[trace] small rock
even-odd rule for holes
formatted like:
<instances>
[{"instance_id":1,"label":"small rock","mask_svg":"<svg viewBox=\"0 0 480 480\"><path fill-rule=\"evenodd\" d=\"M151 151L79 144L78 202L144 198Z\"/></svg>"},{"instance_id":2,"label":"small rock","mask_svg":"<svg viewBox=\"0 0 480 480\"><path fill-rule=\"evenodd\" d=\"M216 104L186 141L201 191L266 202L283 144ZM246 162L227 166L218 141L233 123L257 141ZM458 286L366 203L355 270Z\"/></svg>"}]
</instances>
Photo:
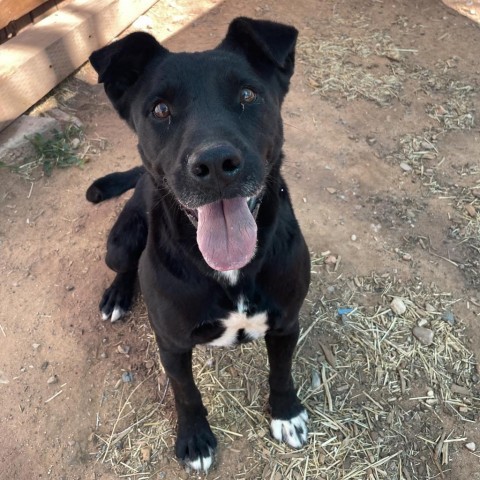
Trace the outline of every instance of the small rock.
<instances>
[{"instance_id":1,"label":"small rock","mask_svg":"<svg viewBox=\"0 0 480 480\"><path fill-rule=\"evenodd\" d=\"M424 150L433 150L434 148L434 147L431 143L424 141L423 140L420 144L421 148Z\"/></svg>"},{"instance_id":2,"label":"small rock","mask_svg":"<svg viewBox=\"0 0 480 480\"><path fill-rule=\"evenodd\" d=\"M431 305L432 304L426 303L425 305L425 309L427 312L428 313L433 313L437 310L434 309L436 308Z\"/></svg>"},{"instance_id":3,"label":"small rock","mask_svg":"<svg viewBox=\"0 0 480 480\"><path fill-rule=\"evenodd\" d=\"M337 262L337 257L333 255L329 255L325 260L325 264L336 264Z\"/></svg>"},{"instance_id":4,"label":"small rock","mask_svg":"<svg viewBox=\"0 0 480 480\"><path fill-rule=\"evenodd\" d=\"M409 254L407 253L402 256L402 260L406 261L410 261L412 260L412 256Z\"/></svg>"},{"instance_id":5,"label":"small rock","mask_svg":"<svg viewBox=\"0 0 480 480\"><path fill-rule=\"evenodd\" d=\"M421 344L428 346L432 344L433 342L434 336L434 332L430 329L422 327L417 326L413 328L413 334Z\"/></svg>"},{"instance_id":6,"label":"small rock","mask_svg":"<svg viewBox=\"0 0 480 480\"><path fill-rule=\"evenodd\" d=\"M117 350L120 354L128 355L131 349L131 347L127 345L118 345Z\"/></svg>"},{"instance_id":7,"label":"small rock","mask_svg":"<svg viewBox=\"0 0 480 480\"><path fill-rule=\"evenodd\" d=\"M0 384L8 384L9 382L9 381L4 373L0 369Z\"/></svg>"},{"instance_id":8,"label":"small rock","mask_svg":"<svg viewBox=\"0 0 480 480\"><path fill-rule=\"evenodd\" d=\"M470 390L467 388L460 385L454 383L451 387L451 392L462 396L470 396L471 394Z\"/></svg>"},{"instance_id":9,"label":"small rock","mask_svg":"<svg viewBox=\"0 0 480 480\"><path fill-rule=\"evenodd\" d=\"M442 314L442 319L451 325L454 325L455 323L455 319L453 313L449 311L447 311Z\"/></svg>"},{"instance_id":10,"label":"small rock","mask_svg":"<svg viewBox=\"0 0 480 480\"><path fill-rule=\"evenodd\" d=\"M75 440L70 440L66 443L68 443L68 445L72 447L73 446L77 443L76 442Z\"/></svg>"},{"instance_id":11,"label":"small rock","mask_svg":"<svg viewBox=\"0 0 480 480\"><path fill-rule=\"evenodd\" d=\"M151 454L152 450L150 446L145 446L140 449L141 454L141 458L142 462L149 463L151 459Z\"/></svg>"},{"instance_id":12,"label":"small rock","mask_svg":"<svg viewBox=\"0 0 480 480\"><path fill-rule=\"evenodd\" d=\"M357 240L357 236L354 234L352 235L351 236L351 241L355 242Z\"/></svg>"},{"instance_id":13,"label":"small rock","mask_svg":"<svg viewBox=\"0 0 480 480\"><path fill-rule=\"evenodd\" d=\"M473 205L467 204L469 205L465 205L465 209L467 212L470 217L475 218L477 213L475 208Z\"/></svg>"},{"instance_id":14,"label":"small rock","mask_svg":"<svg viewBox=\"0 0 480 480\"><path fill-rule=\"evenodd\" d=\"M403 163L400 163L400 167L403 171L408 172L412 170L412 167L406 163L405 162L401 162Z\"/></svg>"},{"instance_id":15,"label":"small rock","mask_svg":"<svg viewBox=\"0 0 480 480\"><path fill-rule=\"evenodd\" d=\"M83 124L79 118L75 116L65 112L57 107L47 111L48 116L52 117L56 120L63 123L68 124L72 124L81 130L83 128Z\"/></svg>"},{"instance_id":16,"label":"small rock","mask_svg":"<svg viewBox=\"0 0 480 480\"><path fill-rule=\"evenodd\" d=\"M155 365L154 361L150 359L145 361L145 367L148 369L150 369L154 367Z\"/></svg>"},{"instance_id":17,"label":"small rock","mask_svg":"<svg viewBox=\"0 0 480 480\"><path fill-rule=\"evenodd\" d=\"M72 291L76 288L72 285L68 285L65 287L67 291Z\"/></svg>"},{"instance_id":18,"label":"small rock","mask_svg":"<svg viewBox=\"0 0 480 480\"><path fill-rule=\"evenodd\" d=\"M417 323L418 326L421 327L425 327L428 323L429 322L425 319L420 319Z\"/></svg>"},{"instance_id":19,"label":"small rock","mask_svg":"<svg viewBox=\"0 0 480 480\"><path fill-rule=\"evenodd\" d=\"M406 310L406 306L403 300L399 297L394 297L391 302L390 307L393 312L397 315L402 315Z\"/></svg>"},{"instance_id":20,"label":"small rock","mask_svg":"<svg viewBox=\"0 0 480 480\"><path fill-rule=\"evenodd\" d=\"M319 374L317 370L313 370L312 372L311 379L311 388L314 390L318 388L319 388L321 383Z\"/></svg>"},{"instance_id":21,"label":"small rock","mask_svg":"<svg viewBox=\"0 0 480 480\"><path fill-rule=\"evenodd\" d=\"M107 354L104 352L103 351L100 355L100 356L102 359L106 359L107 358Z\"/></svg>"},{"instance_id":22,"label":"small rock","mask_svg":"<svg viewBox=\"0 0 480 480\"><path fill-rule=\"evenodd\" d=\"M338 191L336 189L331 187L327 187L326 189L330 194L334 194Z\"/></svg>"},{"instance_id":23,"label":"small rock","mask_svg":"<svg viewBox=\"0 0 480 480\"><path fill-rule=\"evenodd\" d=\"M49 364L49 362L48 361L44 361L40 367L42 371L44 371L48 368Z\"/></svg>"},{"instance_id":24,"label":"small rock","mask_svg":"<svg viewBox=\"0 0 480 480\"><path fill-rule=\"evenodd\" d=\"M375 137L371 136L367 136L366 139L366 143L367 141L368 145L373 146L377 141L377 139Z\"/></svg>"},{"instance_id":25,"label":"small rock","mask_svg":"<svg viewBox=\"0 0 480 480\"><path fill-rule=\"evenodd\" d=\"M434 394L433 390L428 390L427 392L427 396L431 398L435 397L434 396Z\"/></svg>"},{"instance_id":26,"label":"small rock","mask_svg":"<svg viewBox=\"0 0 480 480\"><path fill-rule=\"evenodd\" d=\"M33 349L37 350L41 345L37 343L33 343L32 345Z\"/></svg>"},{"instance_id":27,"label":"small rock","mask_svg":"<svg viewBox=\"0 0 480 480\"><path fill-rule=\"evenodd\" d=\"M70 143L71 143L71 145L73 149L77 149L79 147L80 143L80 139L78 138L73 138Z\"/></svg>"},{"instance_id":28,"label":"small rock","mask_svg":"<svg viewBox=\"0 0 480 480\"><path fill-rule=\"evenodd\" d=\"M478 190L474 190L472 191L472 195L476 198L480 198L480 189Z\"/></svg>"},{"instance_id":29,"label":"small rock","mask_svg":"<svg viewBox=\"0 0 480 480\"><path fill-rule=\"evenodd\" d=\"M479 383L480 379L480 376L476 374L473 374L471 378L472 378L472 382L475 384Z\"/></svg>"},{"instance_id":30,"label":"small rock","mask_svg":"<svg viewBox=\"0 0 480 480\"><path fill-rule=\"evenodd\" d=\"M476 451L476 444L474 442L470 442L466 444L465 445L465 449L466 447L469 451L473 452Z\"/></svg>"},{"instance_id":31,"label":"small rock","mask_svg":"<svg viewBox=\"0 0 480 480\"><path fill-rule=\"evenodd\" d=\"M58 379L57 375L54 375L50 377L47 380L47 384L54 384L58 383Z\"/></svg>"},{"instance_id":32,"label":"small rock","mask_svg":"<svg viewBox=\"0 0 480 480\"><path fill-rule=\"evenodd\" d=\"M132 383L133 381L133 374L130 372L123 372L122 375L122 381L125 383Z\"/></svg>"}]
</instances>

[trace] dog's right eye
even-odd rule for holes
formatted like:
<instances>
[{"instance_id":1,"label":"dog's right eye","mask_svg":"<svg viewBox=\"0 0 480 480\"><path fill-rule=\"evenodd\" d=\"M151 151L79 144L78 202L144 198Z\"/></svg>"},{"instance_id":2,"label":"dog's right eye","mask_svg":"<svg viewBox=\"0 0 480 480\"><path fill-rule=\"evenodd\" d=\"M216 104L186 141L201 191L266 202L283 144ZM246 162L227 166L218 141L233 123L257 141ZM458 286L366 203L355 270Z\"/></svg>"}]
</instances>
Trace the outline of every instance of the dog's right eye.
<instances>
[{"instance_id":1,"label":"dog's right eye","mask_svg":"<svg viewBox=\"0 0 480 480\"><path fill-rule=\"evenodd\" d=\"M169 117L171 113L169 108L167 104L163 102L158 102L155 106L153 110L153 114L155 117L163 119Z\"/></svg>"}]
</instances>

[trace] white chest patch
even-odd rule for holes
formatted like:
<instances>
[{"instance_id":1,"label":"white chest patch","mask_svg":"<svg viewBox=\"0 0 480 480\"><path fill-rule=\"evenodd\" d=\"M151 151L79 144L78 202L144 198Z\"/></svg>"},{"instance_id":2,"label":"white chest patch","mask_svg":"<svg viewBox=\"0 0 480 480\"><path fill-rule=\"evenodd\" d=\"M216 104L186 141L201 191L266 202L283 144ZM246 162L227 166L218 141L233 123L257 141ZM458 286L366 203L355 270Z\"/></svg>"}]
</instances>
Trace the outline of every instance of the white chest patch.
<instances>
[{"instance_id":1,"label":"white chest patch","mask_svg":"<svg viewBox=\"0 0 480 480\"><path fill-rule=\"evenodd\" d=\"M216 272L216 274L219 278L223 278L229 285L234 286L238 282L240 275L240 271L238 270L231 270L227 271L220 271Z\"/></svg>"},{"instance_id":2,"label":"white chest patch","mask_svg":"<svg viewBox=\"0 0 480 480\"><path fill-rule=\"evenodd\" d=\"M268 329L268 318L266 312L258 313L251 316L246 315L247 306L244 298L241 295L238 300L236 312L231 312L230 314L226 319L222 319L221 322L225 328L225 330L221 336L207 344L211 346L220 346L218 347L230 346L236 343L239 331L243 330L246 338L252 341L264 337Z\"/></svg>"}]
</instances>

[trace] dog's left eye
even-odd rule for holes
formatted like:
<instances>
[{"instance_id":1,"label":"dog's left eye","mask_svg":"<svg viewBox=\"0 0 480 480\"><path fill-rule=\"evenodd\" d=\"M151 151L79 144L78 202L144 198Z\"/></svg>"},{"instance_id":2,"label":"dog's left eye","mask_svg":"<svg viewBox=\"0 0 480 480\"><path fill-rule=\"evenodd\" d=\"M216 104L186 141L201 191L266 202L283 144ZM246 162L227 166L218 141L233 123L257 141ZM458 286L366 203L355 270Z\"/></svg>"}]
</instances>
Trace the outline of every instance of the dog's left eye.
<instances>
[{"instance_id":1,"label":"dog's left eye","mask_svg":"<svg viewBox=\"0 0 480 480\"><path fill-rule=\"evenodd\" d=\"M243 104L248 103L246 104L252 103L256 100L257 96L257 95L252 89L248 88L243 88L241 91L240 98L241 96L241 102L239 103Z\"/></svg>"},{"instance_id":2,"label":"dog's left eye","mask_svg":"<svg viewBox=\"0 0 480 480\"><path fill-rule=\"evenodd\" d=\"M163 102L158 102L154 107L153 111L153 115L158 118L167 118L171 113L169 108L167 104Z\"/></svg>"}]
</instances>

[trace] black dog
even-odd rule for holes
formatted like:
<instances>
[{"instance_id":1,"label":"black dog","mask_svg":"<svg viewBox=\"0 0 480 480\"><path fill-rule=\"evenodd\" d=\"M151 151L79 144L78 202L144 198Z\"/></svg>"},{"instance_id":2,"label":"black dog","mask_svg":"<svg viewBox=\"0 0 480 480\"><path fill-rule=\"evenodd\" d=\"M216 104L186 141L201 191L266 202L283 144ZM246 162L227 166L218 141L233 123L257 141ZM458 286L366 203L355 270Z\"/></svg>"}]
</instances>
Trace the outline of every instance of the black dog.
<instances>
[{"instance_id":1,"label":"black dog","mask_svg":"<svg viewBox=\"0 0 480 480\"><path fill-rule=\"evenodd\" d=\"M136 133L144 167L110 175L95 181L86 194L90 201L99 202L134 187L136 191L121 213L109 236L106 264L118 274L100 304L103 317L116 321L130 306L137 274L160 351L161 360L173 387L178 417L176 455L194 469L206 471L210 467L217 442L206 419L207 413L192 375L192 348L198 344L224 346L265 337L268 353L272 436L298 449L307 440L307 414L297 397L291 374L292 358L299 334L298 313L308 290L310 266L308 251L294 214L286 185L280 173L283 138L281 107L294 67L294 54L297 32L293 27L271 22L237 18L230 25L225 39L213 50L194 53L170 53L147 33L134 33L93 53L90 59L114 107Z\"/></svg>"}]
</instances>

